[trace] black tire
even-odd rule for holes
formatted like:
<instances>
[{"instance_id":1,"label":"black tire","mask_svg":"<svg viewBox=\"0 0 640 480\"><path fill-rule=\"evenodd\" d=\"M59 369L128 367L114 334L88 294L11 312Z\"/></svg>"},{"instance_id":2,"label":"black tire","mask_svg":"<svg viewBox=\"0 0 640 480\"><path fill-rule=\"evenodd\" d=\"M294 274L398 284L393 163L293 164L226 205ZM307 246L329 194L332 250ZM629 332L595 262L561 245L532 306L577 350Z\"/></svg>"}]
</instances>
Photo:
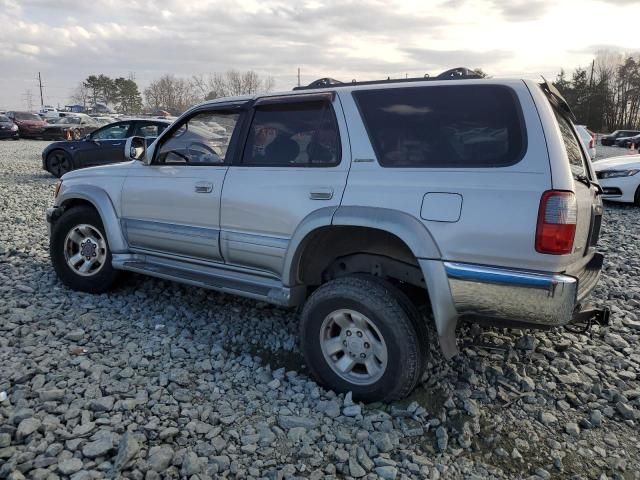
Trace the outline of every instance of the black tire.
<instances>
[{"instance_id":1,"label":"black tire","mask_svg":"<svg viewBox=\"0 0 640 480\"><path fill-rule=\"evenodd\" d=\"M639 186L636 191L634 197L634 202L636 206L640 207L640 186Z\"/></svg>"},{"instance_id":2,"label":"black tire","mask_svg":"<svg viewBox=\"0 0 640 480\"><path fill-rule=\"evenodd\" d=\"M74 290L92 293L103 293L112 288L118 278L119 272L112 267L112 257L100 217L96 210L90 207L81 206L72 208L66 211L53 223L50 244L50 255L53 266L59 278L63 284ZM72 269L68 264L65 255L65 241L71 230L82 224L90 225L100 233L106 247L106 257L100 269L93 274L83 276Z\"/></svg>"},{"instance_id":3,"label":"black tire","mask_svg":"<svg viewBox=\"0 0 640 480\"><path fill-rule=\"evenodd\" d=\"M66 173L73 170L73 163L69 154L63 150L57 149L52 151L47 155L46 162L46 168L50 173L58 178L62 177Z\"/></svg>"},{"instance_id":4,"label":"black tire","mask_svg":"<svg viewBox=\"0 0 640 480\"><path fill-rule=\"evenodd\" d=\"M301 317L301 343L305 358L311 372L321 385L341 393L352 392L355 399L367 402L396 400L405 397L414 389L422 374L426 355L427 328L422 324L420 316L405 295L399 290L383 280L363 275L356 275L333 280L323 285L312 294L304 306ZM332 313L343 309L352 310L366 317L377 328L387 347L387 364L381 377L372 383L363 385L349 381L336 373L325 357L321 344L321 334L323 322Z\"/></svg>"}]
</instances>

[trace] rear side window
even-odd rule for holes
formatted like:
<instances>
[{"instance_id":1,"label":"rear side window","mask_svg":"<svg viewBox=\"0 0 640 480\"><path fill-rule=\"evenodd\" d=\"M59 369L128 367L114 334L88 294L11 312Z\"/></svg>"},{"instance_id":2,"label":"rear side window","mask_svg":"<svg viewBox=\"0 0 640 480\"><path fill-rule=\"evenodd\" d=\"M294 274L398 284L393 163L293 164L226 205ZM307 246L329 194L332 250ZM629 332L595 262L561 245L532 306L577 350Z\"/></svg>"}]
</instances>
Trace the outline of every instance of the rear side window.
<instances>
[{"instance_id":1,"label":"rear side window","mask_svg":"<svg viewBox=\"0 0 640 480\"><path fill-rule=\"evenodd\" d=\"M583 154L570 122L556 111L554 111L558 123L563 141L566 149L571 170L574 175L584 175L586 171L585 167Z\"/></svg>"},{"instance_id":2,"label":"rear side window","mask_svg":"<svg viewBox=\"0 0 640 480\"><path fill-rule=\"evenodd\" d=\"M286 167L323 167L334 166L340 163L341 155L340 142L336 120L331 104L324 101L276 104L257 107L249 132L243 158L243 165Z\"/></svg>"},{"instance_id":3,"label":"rear side window","mask_svg":"<svg viewBox=\"0 0 640 480\"><path fill-rule=\"evenodd\" d=\"M526 136L519 104L515 93L507 87L490 85L456 85L356 91L354 95L379 162L383 167L468 168L503 167L514 164L521 160L526 149Z\"/></svg>"}]
</instances>

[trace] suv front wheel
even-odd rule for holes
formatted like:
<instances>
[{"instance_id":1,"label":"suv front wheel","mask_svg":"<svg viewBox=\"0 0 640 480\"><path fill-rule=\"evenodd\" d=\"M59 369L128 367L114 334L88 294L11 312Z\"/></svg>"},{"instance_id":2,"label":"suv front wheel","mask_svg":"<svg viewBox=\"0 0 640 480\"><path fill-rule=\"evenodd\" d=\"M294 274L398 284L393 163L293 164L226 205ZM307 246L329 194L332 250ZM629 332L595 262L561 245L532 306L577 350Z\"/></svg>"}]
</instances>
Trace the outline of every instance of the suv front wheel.
<instances>
[{"instance_id":1,"label":"suv front wheel","mask_svg":"<svg viewBox=\"0 0 640 480\"><path fill-rule=\"evenodd\" d=\"M64 212L58 220L53 224L50 245L50 255L55 270L60 280L67 286L75 290L93 293L101 293L107 291L115 282L119 272L113 268L111 263L112 259L101 219L97 211L90 207L83 207L72 208Z\"/></svg>"},{"instance_id":2,"label":"suv front wheel","mask_svg":"<svg viewBox=\"0 0 640 480\"><path fill-rule=\"evenodd\" d=\"M311 295L303 309L301 321L301 341L305 357L311 372L322 385L338 392L352 392L355 399L367 402L395 400L404 397L413 390L422 373L426 334L422 321L404 294L390 284L377 278L364 276L351 276L330 281L319 288Z\"/></svg>"}]
</instances>

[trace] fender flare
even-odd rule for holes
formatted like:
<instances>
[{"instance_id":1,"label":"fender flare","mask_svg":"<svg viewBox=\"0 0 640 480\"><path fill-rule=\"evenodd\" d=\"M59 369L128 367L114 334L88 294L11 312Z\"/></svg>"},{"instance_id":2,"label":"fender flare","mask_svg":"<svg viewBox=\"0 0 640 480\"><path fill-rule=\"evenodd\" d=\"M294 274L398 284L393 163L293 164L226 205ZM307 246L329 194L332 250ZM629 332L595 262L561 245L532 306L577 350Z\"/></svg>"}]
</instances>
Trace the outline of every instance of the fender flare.
<instances>
[{"instance_id":1,"label":"fender flare","mask_svg":"<svg viewBox=\"0 0 640 480\"><path fill-rule=\"evenodd\" d=\"M285 286L293 286L297 284L297 263L304 250L308 237L321 228L336 226L367 227L385 231L396 236L406 244L416 259L441 259L441 253L433 237L425 225L407 213L391 209L372 207L349 206L347 207L326 207L313 212L303 219L291 238L284 260L282 281Z\"/></svg>"},{"instance_id":2,"label":"fender flare","mask_svg":"<svg viewBox=\"0 0 640 480\"><path fill-rule=\"evenodd\" d=\"M126 253L128 249L127 243L123 235L120 223L111 199L106 191L98 187L91 185L72 185L62 191L56 200L56 204L61 207L64 207L66 203L72 200L78 199L86 201L93 205L99 214L103 224L109 247L113 253Z\"/></svg>"}]
</instances>

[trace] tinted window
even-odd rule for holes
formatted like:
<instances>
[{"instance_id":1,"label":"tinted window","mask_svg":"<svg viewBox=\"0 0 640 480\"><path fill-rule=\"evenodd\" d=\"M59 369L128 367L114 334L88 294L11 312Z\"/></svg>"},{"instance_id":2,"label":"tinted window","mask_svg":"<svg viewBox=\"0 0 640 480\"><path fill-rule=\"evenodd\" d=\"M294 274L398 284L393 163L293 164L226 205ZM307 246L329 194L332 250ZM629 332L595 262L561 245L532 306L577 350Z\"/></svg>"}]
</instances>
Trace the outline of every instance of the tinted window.
<instances>
[{"instance_id":1,"label":"tinted window","mask_svg":"<svg viewBox=\"0 0 640 480\"><path fill-rule=\"evenodd\" d=\"M0 115L0 122L10 122L9 118L3 115Z\"/></svg>"},{"instance_id":2,"label":"tinted window","mask_svg":"<svg viewBox=\"0 0 640 480\"><path fill-rule=\"evenodd\" d=\"M192 117L183 122L160 147L155 163L176 164L221 164L225 162L232 136L239 118L239 113L203 112Z\"/></svg>"},{"instance_id":3,"label":"tinted window","mask_svg":"<svg viewBox=\"0 0 640 480\"><path fill-rule=\"evenodd\" d=\"M165 129L167 125L163 124L147 123L142 122L138 122L132 136L152 137L156 137Z\"/></svg>"},{"instance_id":4,"label":"tinted window","mask_svg":"<svg viewBox=\"0 0 640 480\"><path fill-rule=\"evenodd\" d=\"M17 112L13 115L17 120L30 121L41 121L41 119L39 116L29 113Z\"/></svg>"},{"instance_id":5,"label":"tinted window","mask_svg":"<svg viewBox=\"0 0 640 480\"><path fill-rule=\"evenodd\" d=\"M98 140L119 139L123 139L127 137L127 133L129 129L130 125L129 123L119 123L117 124L110 125L94 132L91 136L92 139Z\"/></svg>"},{"instance_id":6,"label":"tinted window","mask_svg":"<svg viewBox=\"0 0 640 480\"><path fill-rule=\"evenodd\" d=\"M316 101L293 104L278 104L261 106L256 109L244 152L243 164L267 166L330 166L339 164L341 152L338 131L333 110L329 102Z\"/></svg>"},{"instance_id":7,"label":"tinted window","mask_svg":"<svg viewBox=\"0 0 640 480\"><path fill-rule=\"evenodd\" d=\"M576 136L573 131L571 123L556 111L554 111L560 130L565 147L572 172L575 175L585 175L585 170L583 154Z\"/></svg>"},{"instance_id":8,"label":"tinted window","mask_svg":"<svg viewBox=\"0 0 640 480\"><path fill-rule=\"evenodd\" d=\"M386 167L497 167L511 165L520 160L524 153L526 141L518 103L514 93L506 87L487 85L438 86L356 91L354 95L380 164Z\"/></svg>"}]
</instances>

